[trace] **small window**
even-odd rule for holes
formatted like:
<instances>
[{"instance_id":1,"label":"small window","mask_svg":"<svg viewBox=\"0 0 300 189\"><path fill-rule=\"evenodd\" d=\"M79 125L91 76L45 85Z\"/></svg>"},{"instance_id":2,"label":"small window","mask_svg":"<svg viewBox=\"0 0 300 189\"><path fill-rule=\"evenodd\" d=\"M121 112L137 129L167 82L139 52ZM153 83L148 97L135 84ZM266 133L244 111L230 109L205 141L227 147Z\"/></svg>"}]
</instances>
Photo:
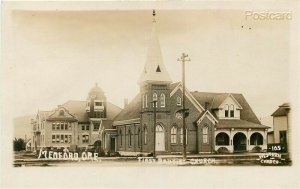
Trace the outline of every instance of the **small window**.
<instances>
[{"instance_id":1,"label":"small window","mask_svg":"<svg viewBox=\"0 0 300 189\"><path fill-rule=\"evenodd\" d=\"M64 138L64 143L68 143L68 135L65 135Z\"/></svg>"},{"instance_id":2,"label":"small window","mask_svg":"<svg viewBox=\"0 0 300 189\"><path fill-rule=\"evenodd\" d=\"M88 143L89 141L89 135L82 135L82 143Z\"/></svg>"},{"instance_id":3,"label":"small window","mask_svg":"<svg viewBox=\"0 0 300 189\"><path fill-rule=\"evenodd\" d=\"M59 143L60 141L60 135L56 135L56 143Z\"/></svg>"},{"instance_id":4,"label":"small window","mask_svg":"<svg viewBox=\"0 0 300 189\"><path fill-rule=\"evenodd\" d=\"M159 66L159 64L156 70L156 72L161 72L161 70Z\"/></svg>"},{"instance_id":5,"label":"small window","mask_svg":"<svg viewBox=\"0 0 300 189\"><path fill-rule=\"evenodd\" d=\"M64 116L64 112L65 114L64 110L60 110L59 112L59 116Z\"/></svg>"},{"instance_id":6,"label":"small window","mask_svg":"<svg viewBox=\"0 0 300 189\"><path fill-rule=\"evenodd\" d=\"M153 93L153 107L154 107L154 104L156 104L156 107L157 107L157 94L156 93ZM154 103L154 100L156 103Z\"/></svg>"},{"instance_id":7,"label":"small window","mask_svg":"<svg viewBox=\"0 0 300 189\"><path fill-rule=\"evenodd\" d=\"M100 123L94 123L94 131L98 131L100 126Z\"/></svg>"},{"instance_id":8,"label":"small window","mask_svg":"<svg viewBox=\"0 0 300 189\"><path fill-rule=\"evenodd\" d=\"M171 143L173 144L177 143L177 139L176 141L177 137L177 128L173 126L171 130Z\"/></svg>"},{"instance_id":9,"label":"small window","mask_svg":"<svg viewBox=\"0 0 300 189\"><path fill-rule=\"evenodd\" d=\"M63 130L64 130L64 123L60 123L60 129Z\"/></svg>"},{"instance_id":10,"label":"small window","mask_svg":"<svg viewBox=\"0 0 300 189\"><path fill-rule=\"evenodd\" d=\"M234 105L230 105L230 117L234 117Z\"/></svg>"},{"instance_id":11,"label":"small window","mask_svg":"<svg viewBox=\"0 0 300 189\"><path fill-rule=\"evenodd\" d=\"M226 103L225 108L225 117L229 117L229 107Z\"/></svg>"},{"instance_id":12,"label":"small window","mask_svg":"<svg viewBox=\"0 0 300 189\"><path fill-rule=\"evenodd\" d=\"M68 123L68 127L70 131L71 129L71 123Z\"/></svg>"},{"instance_id":13,"label":"small window","mask_svg":"<svg viewBox=\"0 0 300 189\"><path fill-rule=\"evenodd\" d=\"M280 135L280 143L283 144L287 144L287 136L286 131L279 131Z\"/></svg>"},{"instance_id":14,"label":"small window","mask_svg":"<svg viewBox=\"0 0 300 189\"><path fill-rule=\"evenodd\" d=\"M81 130L85 130L85 125L82 125L81 128Z\"/></svg>"},{"instance_id":15,"label":"small window","mask_svg":"<svg viewBox=\"0 0 300 189\"><path fill-rule=\"evenodd\" d=\"M65 129L66 130L68 130L68 123L64 123Z\"/></svg>"},{"instance_id":16,"label":"small window","mask_svg":"<svg viewBox=\"0 0 300 189\"><path fill-rule=\"evenodd\" d=\"M182 105L182 101L180 96L177 96L176 103L177 101L177 106L181 106Z\"/></svg>"},{"instance_id":17,"label":"small window","mask_svg":"<svg viewBox=\"0 0 300 189\"><path fill-rule=\"evenodd\" d=\"M208 126L204 126L203 129L203 142L204 144L208 144Z\"/></svg>"},{"instance_id":18,"label":"small window","mask_svg":"<svg viewBox=\"0 0 300 189\"><path fill-rule=\"evenodd\" d=\"M71 143L72 141L72 135L68 135L68 143Z\"/></svg>"},{"instance_id":19,"label":"small window","mask_svg":"<svg viewBox=\"0 0 300 189\"><path fill-rule=\"evenodd\" d=\"M53 121L52 126L52 130L55 130L56 129L56 125Z\"/></svg>"},{"instance_id":20,"label":"small window","mask_svg":"<svg viewBox=\"0 0 300 189\"><path fill-rule=\"evenodd\" d=\"M89 125L86 125L86 130L89 130Z\"/></svg>"},{"instance_id":21,"label":"small window","mask_svg":"<svg viewBox=\"0 0 300 189\"><path fill-rule=\"evenodd\" d=\"M55 135L52 135L52 143L55 143L56 141Z\"/></svg>"},{"instance_id":22,"label":"small window","mask_svg":"<svg viewBox=\"0 0 300 189\"><path fill-rule=\"evenodd\" d=\"M61 135L60 142L60 143L64 143L64 135Z\"/></svg>"},{"instance_id":23,"label":"small window","mask_svg":"<svg viewBox=\"0 0 300 189\"><path fill-rule=\"evenodd\" d=\"M56 124L56 129L59 130L60 128L60 123L58 121Z\"/></svg>"},{"instance_id":24,"label":"small window","mask_svg":"<svg viewBox=\"0 0 300 189\"><path fill-rule=\"evenodd\" d=\"M101 102L95 102L95 106L102 106L104 104Z\"/></svg>"},{"instance_id":25,"label":"small window","mask_svg":"<svg viewBox=\"0 0 300 189\"><path fill-rule=\"evenodd\" d=\"M160 96L160 105L161 107L165 107L165 94L162 93Z\"/></svg>"}]
</instances>

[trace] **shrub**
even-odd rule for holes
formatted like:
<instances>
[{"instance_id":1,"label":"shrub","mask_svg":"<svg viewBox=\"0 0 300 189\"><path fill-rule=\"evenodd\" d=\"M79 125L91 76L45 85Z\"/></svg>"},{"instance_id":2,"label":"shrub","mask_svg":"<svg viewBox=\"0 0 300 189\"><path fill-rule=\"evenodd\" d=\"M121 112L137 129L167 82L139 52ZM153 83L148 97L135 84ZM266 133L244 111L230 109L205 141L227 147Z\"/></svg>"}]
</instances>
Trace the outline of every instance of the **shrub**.
<instances>
[{"instance_id":1,"label":"shrub","mask_svg":"<svg viewBox=\"0 0 300 189\"><path fill-rule=\"evenodd\" d=\"M216 151L219 153L229 153L229 150L225 147L221 147Z\"/></svg>"}]
</instances>

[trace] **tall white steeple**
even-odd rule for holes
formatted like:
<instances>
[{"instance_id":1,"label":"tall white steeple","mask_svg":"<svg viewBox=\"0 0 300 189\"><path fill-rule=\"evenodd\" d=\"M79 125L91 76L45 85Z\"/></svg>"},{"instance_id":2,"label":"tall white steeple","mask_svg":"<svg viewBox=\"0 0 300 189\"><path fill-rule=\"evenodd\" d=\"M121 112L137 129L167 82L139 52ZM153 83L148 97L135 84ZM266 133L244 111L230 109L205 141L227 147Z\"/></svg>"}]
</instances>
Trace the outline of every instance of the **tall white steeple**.
<instances>
[{"instance_id":1,"label":"tall white steeple","mask_svg":"<svg viewBox=\"0 0 300 189\"><path fill-rule=\"evenodd\" d=\"M157 34L156 27L155 10L153 10L153 17L152 30L151 37L149 41L148 51L147 54L146 63L144 67L144 69L140 77L138 82L140 85L144 85L149 83L162 84L167 84L172 82L171 78L164 65L163 62L160 46L159 40Z\"/></svg>"}]
</instances>

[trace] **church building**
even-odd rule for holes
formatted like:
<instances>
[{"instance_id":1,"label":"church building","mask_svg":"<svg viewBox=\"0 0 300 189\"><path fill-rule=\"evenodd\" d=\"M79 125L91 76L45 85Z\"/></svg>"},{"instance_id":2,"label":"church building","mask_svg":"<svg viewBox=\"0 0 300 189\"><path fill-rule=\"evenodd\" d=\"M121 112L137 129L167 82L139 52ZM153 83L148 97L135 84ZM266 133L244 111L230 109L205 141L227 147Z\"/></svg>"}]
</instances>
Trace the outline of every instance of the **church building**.
<instances>
[{"instance_id":1,"label":"church building","mask_svg":"<svg viewBox=\"0 0 300 189\"><path fill-rule=\"evenodd\" d=\"M158 36L156 30L155 11L153 15L152 31L147 54L146 62L138 83L140 87L140 91L135 97L115 118L113 124L116 134L115 149L122 155L130 155L149 154L154 152L154 145L156 154L171 154L182 153L182 146L184 141L187 143L187 153L194 154L204 153L227 152L261 151L267 149L267 132L269 127L262 125L242 94L228 93L219 93L193 92L186 89L186 108L189 109L189 115L186 119L186 140L183 139L183 128L182 119L175 113L182 109L182 82L177 82L173 83L164 65ZM154 105L154 101L158 102Z\"/></svg>"}]
</instances>

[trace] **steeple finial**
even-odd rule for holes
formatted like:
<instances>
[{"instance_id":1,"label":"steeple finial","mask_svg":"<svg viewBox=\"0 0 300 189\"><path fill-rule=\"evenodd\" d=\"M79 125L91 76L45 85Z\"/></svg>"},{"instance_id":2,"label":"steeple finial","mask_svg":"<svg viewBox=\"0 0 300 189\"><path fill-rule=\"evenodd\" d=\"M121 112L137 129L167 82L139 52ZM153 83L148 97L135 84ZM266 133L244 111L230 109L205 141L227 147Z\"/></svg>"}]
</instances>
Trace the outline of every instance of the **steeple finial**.
<instances>
[{"instance_id":1,"label":"steeple finial","mask_svg":"<svg viewBox=\"0 0 300 189\"><path fill-rule=\"evenodd\" d=\"M154 9L152 14L153 16L153 22L156 22L155 18L156 14L155 10Z\"/></svg>"}]
</instances>

